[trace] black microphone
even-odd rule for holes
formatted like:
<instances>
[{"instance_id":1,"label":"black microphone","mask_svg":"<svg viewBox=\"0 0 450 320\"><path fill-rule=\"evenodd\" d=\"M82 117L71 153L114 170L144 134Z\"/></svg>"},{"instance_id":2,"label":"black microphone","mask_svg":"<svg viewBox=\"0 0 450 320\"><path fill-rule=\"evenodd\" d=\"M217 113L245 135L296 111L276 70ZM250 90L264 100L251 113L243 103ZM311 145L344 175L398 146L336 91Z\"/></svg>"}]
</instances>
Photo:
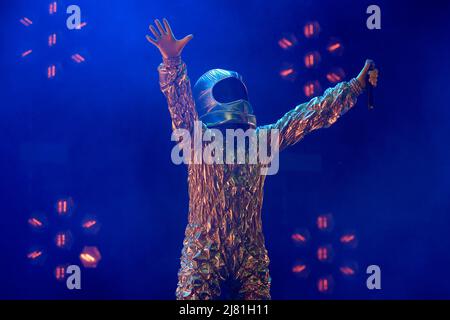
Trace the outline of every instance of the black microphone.
<instances>
[{"instance_id":1,"label":"black microphone","mask_svg":"<svg viewBox=\"0 0 450 320\"><path fill-rule=\"evenodd\" d=\"M367 81L367 92L368 104L368 108L369 110L374 109L375 105L374 107L373 90L373 85L369 82L371 81ZM372 61L369 71L372 71L375 69L375 66L373 62ZM369 72L368 73L368 78L369 76Z\"/></svg>"}]
</instances>

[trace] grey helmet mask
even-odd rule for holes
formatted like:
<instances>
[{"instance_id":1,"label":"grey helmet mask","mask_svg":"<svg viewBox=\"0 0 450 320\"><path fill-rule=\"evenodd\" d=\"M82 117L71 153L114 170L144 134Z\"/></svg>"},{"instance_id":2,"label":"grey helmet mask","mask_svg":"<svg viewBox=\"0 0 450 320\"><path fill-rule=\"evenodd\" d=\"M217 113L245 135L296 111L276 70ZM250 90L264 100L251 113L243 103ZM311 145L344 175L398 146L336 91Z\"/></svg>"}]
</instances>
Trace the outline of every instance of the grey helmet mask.
<instances>
[{"instance_id":1,"label":"grey helmet mask","mask_svg":"<svg viewBox=\"0 0 450 320\"><path fill-rule=\"evenodd\" d=\"M248 100L248 92L240 74L236 72L220 69L212 69L202 75L196 83L194 87L194 97L200 120L208 127L213 127L230 124L248 126L252 128L256 128L256 121L251 104Z\"/></svg>"}]
</instances>

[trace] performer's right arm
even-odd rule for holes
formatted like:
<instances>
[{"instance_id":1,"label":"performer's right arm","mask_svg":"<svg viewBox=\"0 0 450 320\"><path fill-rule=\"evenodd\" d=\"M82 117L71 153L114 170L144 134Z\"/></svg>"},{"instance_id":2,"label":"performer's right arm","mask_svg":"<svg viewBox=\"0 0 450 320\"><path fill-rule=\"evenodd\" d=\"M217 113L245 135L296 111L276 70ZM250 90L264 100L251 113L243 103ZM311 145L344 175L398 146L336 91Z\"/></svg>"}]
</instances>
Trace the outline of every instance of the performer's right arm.
<instances>
[{"instance_id":1,"label":"performer's right arm","mask_svg":"<svg viewBox=\"0 0 450 320\"><path fill-rule=\"evenodd\" d=\"M159 20L155 20L155 24L158 30L151 24L149 28L154 37L147 35L147 40L158 48L163 58L163 63L158 67L160 82L160 87L167 99L172 121L172 125L173 129L177 129L181 128L191 131L194 123L198 118L194 102L192 96L190 82L187 75L186 66L182 61L180 56L182 51L185 46L193 37L191 34L180 40L176 39L167 20L163 19L164 27L161 24Z\"/></svg>"},{"instance_id":2,"label":"performer's right arm","mask_svg":"<svg viewBox=\"0 0 450 320\"><path fill-rule=\"evenodd\" d=\"M179 56L178 57L163 59L163 63L158 67L161 91L163 92L166 97L172 121L172 126L173 130L181 128L191 131L194 125L194 121L198 120L198 117L192 95L190 82L187 74L186 65Z\"/></svg>"}]
</instances>

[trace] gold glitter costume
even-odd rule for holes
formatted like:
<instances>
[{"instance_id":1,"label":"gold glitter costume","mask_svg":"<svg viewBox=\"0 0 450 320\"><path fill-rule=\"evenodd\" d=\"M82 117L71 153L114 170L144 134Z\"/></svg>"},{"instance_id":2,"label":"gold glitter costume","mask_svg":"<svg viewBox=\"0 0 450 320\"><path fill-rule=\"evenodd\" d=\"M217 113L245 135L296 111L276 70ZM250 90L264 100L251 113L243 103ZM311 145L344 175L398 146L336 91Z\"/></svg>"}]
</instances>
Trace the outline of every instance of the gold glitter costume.
<instances>
[{"instance_id":1,"label":"gold glitter costume","mask_svg":"<svg viewBox=\"0 0 450 320\"><path fill-rule=\"evenodd\" d=\"M215 299L221 295L221 284L230 279L239 285L239 299L270 299L269 259L265 246L262 228L261 213L263 198L263 188L265 176L260 174L260 166L247 164L203 164L188 164L189 214L181 258L181 265L178 275L179 282L176 292L177 299ZM341 82L334 87L326 90L323 95L298 106L287 113L276 123L258 128L279 129L279 140L280 150L299 141L309 132L324 127L328 127L356 103L356 99L363 89L355 78L348 82ZM198 117L191 91L191 87L185 64L179 57L165 60L158 68L161 90L167 98L173 129L182 128L192 131L194 123ZM204 125L204 131L209 129Z\"/></svg>"}]
</instances>

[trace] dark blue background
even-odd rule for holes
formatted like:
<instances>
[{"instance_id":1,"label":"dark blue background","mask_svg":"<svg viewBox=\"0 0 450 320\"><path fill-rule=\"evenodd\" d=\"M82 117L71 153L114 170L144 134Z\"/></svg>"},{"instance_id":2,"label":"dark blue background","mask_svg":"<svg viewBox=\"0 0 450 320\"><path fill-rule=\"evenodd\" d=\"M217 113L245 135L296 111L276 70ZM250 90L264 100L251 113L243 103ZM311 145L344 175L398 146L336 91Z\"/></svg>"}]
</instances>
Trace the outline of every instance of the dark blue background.
<instances>
[{"instance_id":1,"label":"dark blue background","mask_svg":"<svg viewBox=\"0 0 450 320\"><path fill-rule=\"evenodd\" d=\"M160 61L159 53L145 39L148 25L155 18L168 17L177 36L193 33L195 37L183 54L193 81L205 71L215 67L237 70L244 75L259 124L273 122L304 99L300 82L284 82L277 74L283 61L303 58L284 53L276 43L285 31L301 34L303 24L310 19L320 21L324 37L339 36L345 45L345 53L340 62L350 78L358 73L367 57L373 58L380 69L380 82L375 94L377 109L368 112L364 95L356 107L331 128L315 132L281 155L281 173L267 179L263 217L267 245L271 259L272 295L274 299L320 298L450 298L449 252L450 122L448 78L449 69L449 6L438 2L377 1L382 13L382 30L369 31L366 27L366 8L373 1L255 1L79 1L83 18L89 24L80 32L71 32L64 28L65 14L61 10L71 3L58 0L60 12L53 21L47 16L48 1L11 1L2 4L1 17L2 22L0 87L0 298L118 298L173 299L188 205L185 168L171 163L171 124L165 101L159 90L156 68ZM43 268L30 267L25 257L30 245L41 242L51 247L50 239L30 233L26 223L28 216L36 210L52 215L52 204L62 195L71 195L77 204L73 225L83 213L96 213L102 222L102 231L95 237L76 236L76 249L85 243L98 245L104 257L96 270L83 270L83 291L70 292L54 280L51 269L61 258L76 262L77 251L62 258L54 250ZM311 226L315 215L332 211L336 220L336 230L355 229L359 236L359 248L349 255L360 263L360 275L352 281L337 278L334 295L324 297L313 290L313 280L298 280L290 271L296 258L305 253L291 244L290 236L296 227ZM365 267L371 264L380 265L382 270L382 291L368 291L365 286ZM53 82L46 79L46 66L58 61L62 71ZM46 47L46 37L53 30L59 30L58 47L52 51ZM70 64L70 55L81 51L88 61L81 65ZM23 15L33 19L34 25L25 29L18 21ZM35 51L26 59L20 59L20 53L31 47ZM308 43L301 37L300 48Z\"/></svg>"}]
</instances>

